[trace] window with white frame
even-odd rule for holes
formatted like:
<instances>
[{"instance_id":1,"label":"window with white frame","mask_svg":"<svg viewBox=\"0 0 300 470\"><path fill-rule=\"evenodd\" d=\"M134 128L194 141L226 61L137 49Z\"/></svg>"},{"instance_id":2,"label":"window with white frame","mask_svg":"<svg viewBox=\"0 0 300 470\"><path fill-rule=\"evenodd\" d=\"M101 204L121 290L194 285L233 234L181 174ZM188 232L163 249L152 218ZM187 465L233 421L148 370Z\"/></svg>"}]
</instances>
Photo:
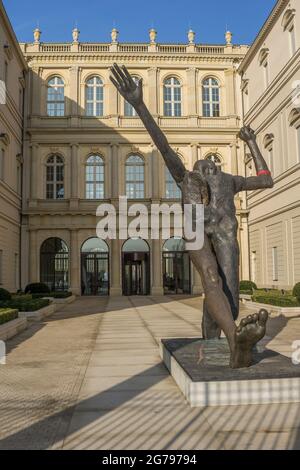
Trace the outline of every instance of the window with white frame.
<instances>
[{"instance_id":1,"label":"window with white frame","mask_svg":"<svg viewBox=\"0 0 300 470\"><path fill-rule=\"evenodd\" d=\"M167 166L165 166L165 197L168 199L180 199L181 197L181 191L179 187L177 185Z\"/></svg>"},{"instance_id":2,"label":"window with white frame","mask_svg":"<svg viewBox=\"0 0 300 470\"><path fill-rule=\"evenodd\" d=\"M278 247L272 247L272 280L274 281L278 281L279 274L278 271Z\"/></svg>"},{"instance_id":3,"label":"window with white frame","mask_svg":"<svg viewBox=\"0 0 300 470\"><path fill-rule=\"evenodd\" d=\"M129 103L125 100L124 103L124 115L127 117L137 117L138 115L134 107ZM138 84L139 80L139 77L135 76L132 76L132 78L135 84Z\"/></svg>"},{"instance_id":4,"label":"window with white frame","mask_svg":"<svg viewBox=\"0 0 300 470\"><path fill-rule=\"evenodd\" d=\"M126 181L126 194L127 198L132 199L140 199L144 198L144 160L138 155L132 155L127 158L125 167Z\"/></svg>"},{"instance_id":5,"label":"window with white frame","mask_svg":"<svg viewBox=\"0 0 300 470\"><path fill-rule=\"evenodd\" d=\"M163 87L164 93L164 115L170 117L180 117L182 114L182 105L181 88L181 84L179 80L175 77L170 77L166 79L165 78Z\"/></svg>"},{"instance_id":6,"label":"window with white frame","mask_svg":"<svg viewBox=\"0 0 300 470\"><path fill-rule=\"evenodd\" d=\"M219 82L214 77L209 77L202 81L202 91L203 113L203 117L220 117L220 91Z\"/></svg>"},{"instance_id":7,"label":"window with white frame","mask_svg":"<svg viewBox=\"0 0 300 470\"><path fill-rule=\"evenodd\" d=\"M64 199L64 161L62 157L58 155L52 155L47 159L46 168L46 199Z\"/></svg>"},{"instance_id":8,"label":"window with white frame","mask_svg":"<svg viewBox=\"0 0 300 470\"><path fill-rule=\"evenodd\" d=\"M65 85L63 79L57 76L52 78L48 81L47 94L47 115L51 117L60 117L65 115Z\"/></svg>"},{"instance_id":9,"label":"window with white frame","mask_svg":"<svg viewBox=\"0 0 300 470\"><path fill-rule=\"evenodd\" d=\"M100 77L95 76L88 79L86 83L86 115L92 117L98 117L103 116L104 106L104 99L103 82Z\"/></svg>"},{"instance_id":10,"label":"window with white frame","mask_svg":"<svg viewBox=\"0 0 300 470\"><path fill-rule=\"evenodd\" d=\"M104 199L104 163L102 157L98 155L92 155L87 158L85 172L86 176L86 199Z\"/></svg>"}]
</instances>

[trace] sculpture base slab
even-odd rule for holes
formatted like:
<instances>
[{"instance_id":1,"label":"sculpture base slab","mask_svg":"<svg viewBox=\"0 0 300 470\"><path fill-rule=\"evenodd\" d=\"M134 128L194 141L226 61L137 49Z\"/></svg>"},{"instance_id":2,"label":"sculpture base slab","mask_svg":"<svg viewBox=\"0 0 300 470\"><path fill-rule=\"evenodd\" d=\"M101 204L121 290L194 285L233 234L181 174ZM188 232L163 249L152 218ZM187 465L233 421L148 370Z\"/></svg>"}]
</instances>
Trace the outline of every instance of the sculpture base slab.
<instances>
[{"instance_id":1,"label":"sculpture base slab","mask_svg":"<svg viewBox=\"0 0 300 470\"><path fill-rule=\"evenodd\" d=\"M254 352L254 363L250 368L234 369L229 368L229 351L227 339L213 340L206 340L195 338L181 338L179 339L162 339L160 345L161 356L166 366L188 402L193 407L280 403L291 403L300 402L300 365L293 365L291 359L267 348L261 351L259 345Z\"/></svg>"}]
</instances>

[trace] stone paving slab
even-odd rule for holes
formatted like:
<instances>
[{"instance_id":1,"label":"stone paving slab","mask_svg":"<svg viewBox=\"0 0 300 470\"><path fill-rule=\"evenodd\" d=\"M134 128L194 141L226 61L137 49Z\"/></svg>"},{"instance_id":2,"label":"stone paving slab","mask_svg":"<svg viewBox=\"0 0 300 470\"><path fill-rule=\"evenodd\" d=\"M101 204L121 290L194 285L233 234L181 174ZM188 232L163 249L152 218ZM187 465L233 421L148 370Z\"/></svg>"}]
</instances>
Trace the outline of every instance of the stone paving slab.
<instances>
[{"instance_id":1,"label":"stone paving slab","mask_svg":"<svg viewBox=\"0 0 300 470\"><path fill-rule=\"evenodd\" d=\"M56 448L77 449L246 449L300 448L300 404L236 406L233 412L231 407L211 407L191 409L164 367L159 356L158 343L161 337L195 337L201 334L201 314L202 298L194 296L186 297L147 296L149 297L80 298L45 320L31 325L29 329L8 342L7 366L0 366L0 418L2 425L0 431L0 449L52 449ZM293 340L300 339L300 319L282 319L277 317L269 321L266 342L267 346L289 357ZM251 310L242 307L241 316L249 314Z\"/></svg>"}]
</instances>

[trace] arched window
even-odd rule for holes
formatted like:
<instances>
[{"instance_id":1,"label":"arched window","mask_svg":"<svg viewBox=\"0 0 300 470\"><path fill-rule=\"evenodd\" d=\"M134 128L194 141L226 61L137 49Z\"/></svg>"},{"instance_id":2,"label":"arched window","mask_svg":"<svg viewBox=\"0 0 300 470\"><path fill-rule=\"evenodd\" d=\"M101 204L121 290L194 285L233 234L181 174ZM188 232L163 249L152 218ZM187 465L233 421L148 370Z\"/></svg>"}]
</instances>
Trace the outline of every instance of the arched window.
<instances>
[{"instance_id":1,"label":"arched window","mask_svg":"<svg viewBox=\"0 0 300 470\"><path fill-rule=\"evenodd\" d=\"M290 126L294 128L296 132L296 143L298 151L298 162L300 162L300 107L298 108L293 108L289 115L289 118L288 118Z\"/></svg>"},{"instance_id":2,"label":"arched window","mask_svg":"<svg viewBox=\"0 0 300 470\"><path fill-rule=\"evenodd\" d=\"M179 187L177 185L167 166L165 166L165 197L169 199L180 199L181 197L181 191Z\"/></svg>"},{"instance_id":3,"label":"arched window","mask_svg":"<svg viewBox=\"0 0 300 470\"><path fill-rule=\"evenodd\" d=\"M125 100L124 105L124 115L128 117L134 117L138 116L136 111L134 107ZM133 81L137 84L139 81L139 77L135 76L132 76Z\"/></svg>"},{"instance_id":4,"label":"arched window","mask_svg":"<svg viewBox=\"0 0 300 470\"><path fill-rule=\"evenodd\" d=\"M219 83L214 77L209 77L202 81L202 88L203 110L203 117L220 117L220 94Z\"/></svg>"},{"instance_id":5,"label":"arched window","mask_svg":"<svg viewBox=\"0 0 300 470\"><path fill-rule=\"evenodd\" d=\"M68 248L65 242L59 238L50 238L43 242L40 251L40 281L47 284L51 291L66 290L68 289L69 263L69 255Z\"/></svg>"},{"instance_id":6,"label":"arched window","mask_svg":"<svg viewBox=\"0 0 300 470\"><path fill-rule=\"evenodd\" d=\"M164 116L179 117L182 115L181 104L181 83L176 77L170 77L164 80Z\"/></svg>"},{"instance_id":7,"label":"arched window","mask_svg":"<svg viewBox=\"0 0 300 470\"><path fill-rule=\"evenodd\" d=\"M81 248L81 289L82 295L109 295L109 249L105 241L96 237L88 239L84 242Z\"/></svg>"},{"instance_id":8,"label":"arched window","mask_svg":"<svg viewBox=\"0 0 300 470\"><path fill-rule=\"evenodd\" d=\"M104 199L104 163L102 157L98 155L91 155L86 162L86 199Z\"/></svg>"},{"instance_id":9,"label":"arched window","mask_svg":"<svg viewBox=\"0 0 300 470\"><path fill-rule=\"evenodd\" d=\"M63 79L57 76L52 78L48 81L47 87L48 85L47 92L47 115L53 117L64 116L65 112L65 102L64 83Z\"/></svg>"},{"instance_id":10,"label":"arched window","mask_svg":"<svg viewBox=\"0 0 300 470\"><path fill-rule=\"evenodd\" d=\"M47 159L46 168L46 199L64 199L64 161L62 157L58 155L52 155Z\"/></svg>"},{"instance_id":11,"label":"arched window","mask_svg":"<svg viewBox=\"0 0 300 470\"><path fill-rule=\"evenodd\" d=\"M263 140L264 146L264 147L266 150L266 160L269 168L272 174L274 171L274 135L270 133L271 134L266 134Z\"/></svg>"},{"instance_id":12,"label":"arched window","mask_svg":"<svg viewBox=\"0 0 300 470\"><path fill-rule=\"evenodd\" d=\"M289 9L291 8L287 9L283 17L282 22L282 26L284 30L288 32L289 36L290 50L290 54L292 57L295 53L297 49L297 45L295 29L294 18L295 18L296 10L294 9Z\"/></svg>"},{"instance_id":13,"label":"arched window","mask_svg":"<svg viewBox=\"0 0 300 470\"><path fill-rule=\"evenodd\" d=\"M213 153L208 155L205 158L205 159L213 162L217 166L221 167L222 163L222 161L220 157L216 154Z\"/></svg>"},{"instance_id":14,"label":"arched window","mask_svg":"<svg viewBox=\"0 0 300 470\"><path fill-rule=\"evenodd\" d=\"M95 76L88 79L86 83L86 115L96 117L103 116L103 106L104 98L103 87L103 83L100 77Z\"/></svg>"},{"instance_id":15,"label":"arched window","mask_svg":"<svg viewBox=\"0 0 300 470\"><path fill-rule=\"evenodd\" d=\"M140 199L144 198L144 161L140 156L136 155L132 155L127 158L126 163L126 196L130 199Z\"/></svg>"},{"instance_id":16,"label":"arched window","mask_svg":"<svg viewBox=\"0 0 300 470\"><path fill-rule=\"evenodd\" d=\"M149 251L149 247L148 243L144 240L140 238L131 238L124 242L123 246L122 247L122 252L125 253L148 253Z\"/></svg>"},{"instance_id":17,"label":"arched window","mask_svg":"<svg viewBox=\"0 0 300 470\"><path fill-rule=\"evenodd\" d=\"M263 69L264 80L265 88L267 88L268 87L270 82L269 63L269 49L267 48L262 48L259 54L259 63L260 65Z\"/></svg>"},{"instance_id":18,"label":"arched window","mask_svg":"<svg viewBox=\"0 0 300 470\"><path fill-rule=\"evenodd\" d=\"M163 285L165 294L190 294L191 290L190 273L190 258L185 246L185 241L181 238L173 237L167 240L166 240L163 246Z\"/></svg>"}]
</instances>

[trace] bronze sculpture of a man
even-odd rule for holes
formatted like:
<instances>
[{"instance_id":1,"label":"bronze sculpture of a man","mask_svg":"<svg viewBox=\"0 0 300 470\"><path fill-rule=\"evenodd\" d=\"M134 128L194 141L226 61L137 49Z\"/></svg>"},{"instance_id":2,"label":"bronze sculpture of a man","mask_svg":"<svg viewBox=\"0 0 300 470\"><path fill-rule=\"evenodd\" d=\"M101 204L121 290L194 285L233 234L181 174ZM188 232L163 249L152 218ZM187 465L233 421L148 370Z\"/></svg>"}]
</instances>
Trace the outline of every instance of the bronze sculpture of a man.
<instances>
[{"instance_id":1,"label":"bronze sculpture of a man","mask_svg":"<svg viewBox=\"0 0 300 470\"><path fill-rule=\"evenodd\" d=\"M268 315L266 309L241 320L239 327L235 324L239 311L239 250L237 238L237 223L234 196L241 191L273 187L273 181L267 165L257 145L254 132L248 127L242 128L238 136L248 144L258 175L246 178L225 173L219 170L213 161L200 160L195 163L192 173L187 170L179 157L171 148L165 136L151 115L143 100L142 82L135 83L125 66L120 67L115 63L111 69L112 73L111 80L125 100L133 106L163 157L166 164L175 181L182 191L182 199L184 204L196 204L203 203L205 207L204 242L202 249L190 251L190 256L201 277L205 294L204 308L202 325L203 335L205 339L219 338L223 329L228 341L231 354L230 364L231 368L249 367L252 362L252 348L265 334Z\"/></svg>"}]
</instances>

